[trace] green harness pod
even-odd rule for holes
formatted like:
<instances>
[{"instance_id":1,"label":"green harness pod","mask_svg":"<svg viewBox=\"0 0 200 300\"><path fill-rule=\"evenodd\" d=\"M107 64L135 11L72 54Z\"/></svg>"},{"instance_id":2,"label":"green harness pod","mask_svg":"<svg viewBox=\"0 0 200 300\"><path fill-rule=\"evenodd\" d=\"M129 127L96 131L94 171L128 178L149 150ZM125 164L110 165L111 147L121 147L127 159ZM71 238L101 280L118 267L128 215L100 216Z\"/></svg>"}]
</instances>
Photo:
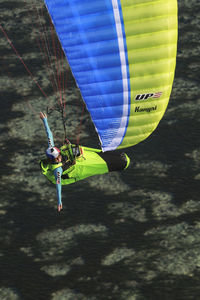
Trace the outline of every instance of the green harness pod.
<instances>
[{"instance_id":1,"label":"green harness pod","mask_svg":"<svg viewBox=\"0 0 200 300\"><path fill-rule=\"evenodd\" d=\"M48 159L44 159L40 161L40 165L42 170L43 175L45 175L52 183L56 184L56 181L53 172L56 168L61 167L63 168L63 172L61 178L61 184L64 185L70 184L83 179L94 175L107 173L109 172L107 164L104 159L101 158L98 154L101 150L84 147L79 147L74 145L68 144L70 145L65 145L60 148L63 162L54 164L50 163Z\"/></svg>"},{"instance_id":2,"label":"green harness pod","mask_svg":"<svg viewBox=\"0 0 200 300\"><path fill-rule=\"evenodd\" d=\"M63 168L63 172L61 178L61 184L64 185L70 184L94 175L98 175L107 173L113 171L117 171L124 170L128 167L130 163L130 159L125 153L119 154L114 151L107 152L103 152L97 149L80 146L69 144L65 144L60 148L62 157L62 163L50 163L48 159L44 159L40 161L40 165L43 173L52 183L56 184L55 177L53 171L61 166Z\"/></svg>"}]
</instances>

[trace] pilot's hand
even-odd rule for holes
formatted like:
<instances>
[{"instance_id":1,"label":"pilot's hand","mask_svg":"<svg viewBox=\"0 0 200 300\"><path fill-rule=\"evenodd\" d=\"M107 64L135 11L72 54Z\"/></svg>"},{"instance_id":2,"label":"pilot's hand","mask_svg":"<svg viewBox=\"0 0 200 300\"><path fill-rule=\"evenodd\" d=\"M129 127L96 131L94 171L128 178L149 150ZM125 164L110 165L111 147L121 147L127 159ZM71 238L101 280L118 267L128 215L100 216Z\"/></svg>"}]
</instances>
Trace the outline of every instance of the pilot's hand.
<instances>
[{"instance_id":1,"label":"pilot's hand","mask_svg":"<svg viewBox=\"0 0 200 300\"><path fill-rule=\"evenodd\" d=\"M44 118L48 118L47 117L46 113L40 112L40 117L43 121Z\"/></svg>"},{"instance_id":2,"label":"pilot's hand","mask_svg":"<svg viewBox=\"0 0 200 300\"><path fill-rule=\"evenodd\" d=\"M58 207L58 211L59 213L62 209L62 203L60 204L58 204L57 209Z\"/></svg>"}]
</instances>

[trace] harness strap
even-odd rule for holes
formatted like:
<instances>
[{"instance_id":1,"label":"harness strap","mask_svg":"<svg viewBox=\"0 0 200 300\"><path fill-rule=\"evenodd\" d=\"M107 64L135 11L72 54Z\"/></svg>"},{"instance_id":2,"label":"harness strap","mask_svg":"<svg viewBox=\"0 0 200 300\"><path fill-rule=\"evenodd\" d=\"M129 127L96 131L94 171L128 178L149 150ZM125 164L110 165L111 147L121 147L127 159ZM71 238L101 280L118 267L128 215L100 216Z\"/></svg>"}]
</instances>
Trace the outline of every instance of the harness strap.
<instances>
[{"instance_id":1,"label":"harness strap","mask_svg":"<svg viewBox=\"0 0 200 300\"><path fill-rule=\"evenodd\" d=\"M61 167L62 167L63 164L61 163L57 163L59 164L51 164L51 168L53 172L56 168Z\"/></svg>"}]
</instances>

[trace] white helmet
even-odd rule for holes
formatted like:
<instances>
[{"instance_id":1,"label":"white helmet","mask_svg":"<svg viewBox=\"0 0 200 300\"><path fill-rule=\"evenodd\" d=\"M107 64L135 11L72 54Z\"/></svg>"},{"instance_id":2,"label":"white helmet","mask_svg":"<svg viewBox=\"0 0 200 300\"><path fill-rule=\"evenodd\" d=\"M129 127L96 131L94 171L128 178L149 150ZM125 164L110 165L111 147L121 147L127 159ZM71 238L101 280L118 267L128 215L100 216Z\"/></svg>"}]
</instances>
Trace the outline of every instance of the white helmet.
<instances>
[{"instance_id":1,"label":"white helmet","mask_svg":"<svg viewBox=\"0 0 200 300\"><path fill-rule=\"evenodd\" d=\"M47 147L46 153L47 157L51 159L52 160L58 157L60 153L60 150L56 147L49 147L48 149Z\"/></svg>"}]
</instances>

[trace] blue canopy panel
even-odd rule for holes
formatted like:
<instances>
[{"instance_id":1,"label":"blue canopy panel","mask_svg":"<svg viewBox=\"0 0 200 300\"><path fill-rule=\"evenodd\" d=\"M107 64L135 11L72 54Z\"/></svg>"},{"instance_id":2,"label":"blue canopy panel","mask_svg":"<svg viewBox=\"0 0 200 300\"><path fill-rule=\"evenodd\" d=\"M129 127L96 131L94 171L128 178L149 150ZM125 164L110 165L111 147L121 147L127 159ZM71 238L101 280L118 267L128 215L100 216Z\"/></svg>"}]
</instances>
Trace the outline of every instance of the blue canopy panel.
<instances>
[{"instance_id":1,"label":"blue canopy panel","mask_svg":"<svg viewBox=\"0 0 200 300\"><path fill-rule=\"evenodd\" d=\"M58 36L76 81L99 136L102 146L103 151L114 150L121 144L125 135L128 124L130 111L130 88L128 64L124 27L121 9L120 1L116 0L97 0L93 1L89 0L45 0L46 5L55 27Z\"/></svg>"}]
</instances>

